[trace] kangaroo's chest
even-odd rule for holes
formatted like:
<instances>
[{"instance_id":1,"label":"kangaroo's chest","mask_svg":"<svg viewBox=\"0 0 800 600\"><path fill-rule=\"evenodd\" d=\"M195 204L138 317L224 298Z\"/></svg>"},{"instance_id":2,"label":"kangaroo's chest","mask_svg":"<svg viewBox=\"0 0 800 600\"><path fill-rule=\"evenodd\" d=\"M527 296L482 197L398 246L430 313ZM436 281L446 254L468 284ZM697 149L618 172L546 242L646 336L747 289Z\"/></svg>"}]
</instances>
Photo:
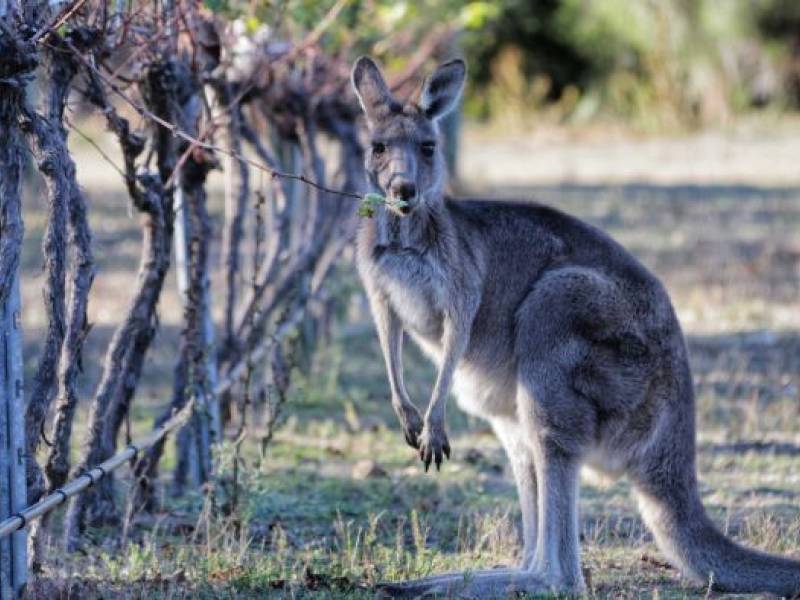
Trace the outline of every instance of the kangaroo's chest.
<instances>
[{"instance_id":1,"label":"kangaroo's chest","mask_svg":"<svg viewBox=\"0 0 800 600\"><path fill-rule=\"evenodd\" d=\"M418 335L429 341L438 340L442 334L443 319L441 311L436 307L425 302L429 297L420 290L414 290L410 292L398 285L389 285L388 292L391 306L402 322L405 330Z\"/></svg>"},{"instance_id":2,"label":"kangaroo's chest","mask_svg":"<svg viewBox=\"0 0 800 600\"><path fill-rule=\"evenodd\" d=\"M397 249L387 250L375 260L373 272L378 287L388 300L393 310L403 324L404 329L429 341L438 341L442 333L444 309L447 301L447 288L445 279L440 267L434 264L426 257L412 250Z\"/></svg>"}]
</instances>

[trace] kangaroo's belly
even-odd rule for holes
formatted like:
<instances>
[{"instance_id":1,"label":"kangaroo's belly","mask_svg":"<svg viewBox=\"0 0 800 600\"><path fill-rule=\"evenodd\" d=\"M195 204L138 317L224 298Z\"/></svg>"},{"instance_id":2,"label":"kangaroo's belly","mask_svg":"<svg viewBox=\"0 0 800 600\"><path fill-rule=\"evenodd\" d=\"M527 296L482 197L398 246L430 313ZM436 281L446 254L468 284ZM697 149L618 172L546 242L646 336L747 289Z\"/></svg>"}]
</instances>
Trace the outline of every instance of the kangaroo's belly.
<instances>
[{"instance_id":1,"label":"kangaroo's belly","mask_svg":"<svg viewBox=\"0 0 800 600\"><path fill-rule=\"evenodd\" d=\"M451 390L459 407L469 414L486 419L499 416L514 417L516 413L516 382L512 373L496 367L492 368L474 364L468 361L462 361L458 366L454 375ZM443 351L439 340L434 340L410 331L411 338L429 359L438 367L441 363Z\"/></svg>"},{"instance_id":2,"label":"kangaroo's belly","mask_svg":"<svg viewBox=\"0 0 800 600\"><path fill-rule=\"evenodd\" d=\"M487 370L467 362L459 365L454 377L452 389L460 408L469 414L486 419L501 416L513 418L516 414L516 387L513 378L498 370Z\"/></svg>"}]
</instances>

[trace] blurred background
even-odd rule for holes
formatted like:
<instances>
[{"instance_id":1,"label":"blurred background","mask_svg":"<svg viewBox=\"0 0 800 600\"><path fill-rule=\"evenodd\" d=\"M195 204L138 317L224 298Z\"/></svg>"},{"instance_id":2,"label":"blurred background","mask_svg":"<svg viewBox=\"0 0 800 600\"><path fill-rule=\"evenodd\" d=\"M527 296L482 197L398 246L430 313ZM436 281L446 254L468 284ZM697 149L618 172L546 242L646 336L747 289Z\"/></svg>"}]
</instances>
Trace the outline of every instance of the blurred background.
<instances>
[{"instance_id":1,"label":"blurred background","mask_svg":"<svg viewBox=\"0 0 800 600\"><path fill-rule=\"evenodd\" d=\"M390 69L404 70L415 52L435 44L442 45L441 54L463 54L470 66L464 113L467 118L516 131L536 125L584 126L588 124L623 125L640 133L675 133L710 126L725 126L740 116L755 112L776 115L800 109L800 7L790 0L662 0L557 0L476 2L447 0L413 2L369 0L349 3L325 38L326 48L371 51ZM262 26L271 31L279 12L296 26L313 26L328 10L325 2L243 2L208 0L205 4L214 10L241 14L245 31L256 35Z\"/></svg>"},{"instance_id":2,"label":"blurred background","mask_svg":"<svg viewBox=\"0 0 800 600\"><path fill-rule=\"evenodd\" d=\"M413 2L363 3L353 9L351 32L357 32L364 48L376 53L390 69L404 69L413 53L398 51L405 46L411 50L435 43L436 38L449 36L440 53L464 55L469 64L469 83L463 107L467 133L475 136L463 158L463 175L518 182L529 180L677 180L710 181L755 180L780 184L796 178L789 136L797 137L796 112L800 106L800 5L790 0L696 0L541 0L502 0L495 2ZM506 141L493 148L494 164L475 149L488 139ZM633 141L655 137L671 140L658 147ZM525 152L524 167L513 157Z\"/></svg>"}]
</instances>

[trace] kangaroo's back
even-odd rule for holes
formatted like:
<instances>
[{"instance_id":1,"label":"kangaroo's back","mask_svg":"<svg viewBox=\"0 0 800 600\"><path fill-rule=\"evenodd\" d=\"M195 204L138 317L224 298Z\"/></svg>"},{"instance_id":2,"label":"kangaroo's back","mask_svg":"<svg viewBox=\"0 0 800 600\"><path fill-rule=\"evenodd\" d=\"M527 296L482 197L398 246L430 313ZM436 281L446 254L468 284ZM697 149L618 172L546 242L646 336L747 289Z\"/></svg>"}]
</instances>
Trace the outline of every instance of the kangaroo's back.
<instances>
[{"instance_id":1,"label":"kangaroo's back","mask_svg":"<svg viewBox=\"0 0 800 600\"><path fill-rule=\"evenodd\" d=\"M507 312L506 318L513 318L527 296L547 272L566 267L590 269L603 275L626 296L625 305L630 313L627 318L639 320L656 343L667 334L682 342L679 325L667 293L658 279L622 246L600 229L555 208L532 201L513 201L476 198L446 199L446 206L464 250L463 261L482 265L481 308ZM480 328L482 319L478 318L475 326Z\"/></svg>"}]
</instances>

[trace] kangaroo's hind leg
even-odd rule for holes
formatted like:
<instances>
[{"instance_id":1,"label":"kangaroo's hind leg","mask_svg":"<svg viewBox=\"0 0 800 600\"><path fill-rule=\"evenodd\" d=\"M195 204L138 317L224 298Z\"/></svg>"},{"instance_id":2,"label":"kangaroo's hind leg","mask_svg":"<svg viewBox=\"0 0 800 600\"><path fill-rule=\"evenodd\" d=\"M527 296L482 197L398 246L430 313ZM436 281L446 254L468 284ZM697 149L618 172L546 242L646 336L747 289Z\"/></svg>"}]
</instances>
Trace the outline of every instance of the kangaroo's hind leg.
<instances>
[{"instance_id":1,"label":"kangaroo's hind leg","mask_svg":"<svg viewBox=\"0 0 800 600\"><path fill-rule=\"evenodd\" d=\"M521 419L528 427L536 470L538 522L536 546L533 559L527 567L529 573L545 583L548 589L570 593L583 591L585 586L580 563L578 517L578 494L581 447L572 436L572 429L582 429L578 415L564 415L563 410L579 412L580 402L572 390L560 384L558 376L553 377L553 370L547 369L547 377L531 373L522 373L518 393L518 401ZM553 406L557 406L559 414L554 418L552 414Z\"/></svg>"},{"instance_id":2,"label":"kangaroo's hind leg","mask_svg":"<svg viewBox=\"0 0 800 600\"><path fill-rule=\"evenodd\" d=\"M529 572L555 591L571 593L584 591L585 583L580 565L578 518L579 469L581 463L597 440L597 404L575 388L575 379L593 348L583 325L588 316L596 327L605 328L611 324L608 309L614 309L614 287L600 275L591 271L571 269L553 273L541 280L517 312L517 415L531 447L536 471L538 524L536 548Z\"/></svg>"},{"instance_id":3,"label":"kangaroo's hind leg","mask_svg":"<svg viewBox=\"0 0 800 600\"><path fill-rule=\"evenodd\" d=\"M489 420L497 436L503 444L510 463L516 484L522 516L523 552L521 568L529 567L533 560L536 546L537 530L537 486L534 459L531 446L525 429L516 418L505 417L496 417Z\"/></svg>"}]
</instances>

